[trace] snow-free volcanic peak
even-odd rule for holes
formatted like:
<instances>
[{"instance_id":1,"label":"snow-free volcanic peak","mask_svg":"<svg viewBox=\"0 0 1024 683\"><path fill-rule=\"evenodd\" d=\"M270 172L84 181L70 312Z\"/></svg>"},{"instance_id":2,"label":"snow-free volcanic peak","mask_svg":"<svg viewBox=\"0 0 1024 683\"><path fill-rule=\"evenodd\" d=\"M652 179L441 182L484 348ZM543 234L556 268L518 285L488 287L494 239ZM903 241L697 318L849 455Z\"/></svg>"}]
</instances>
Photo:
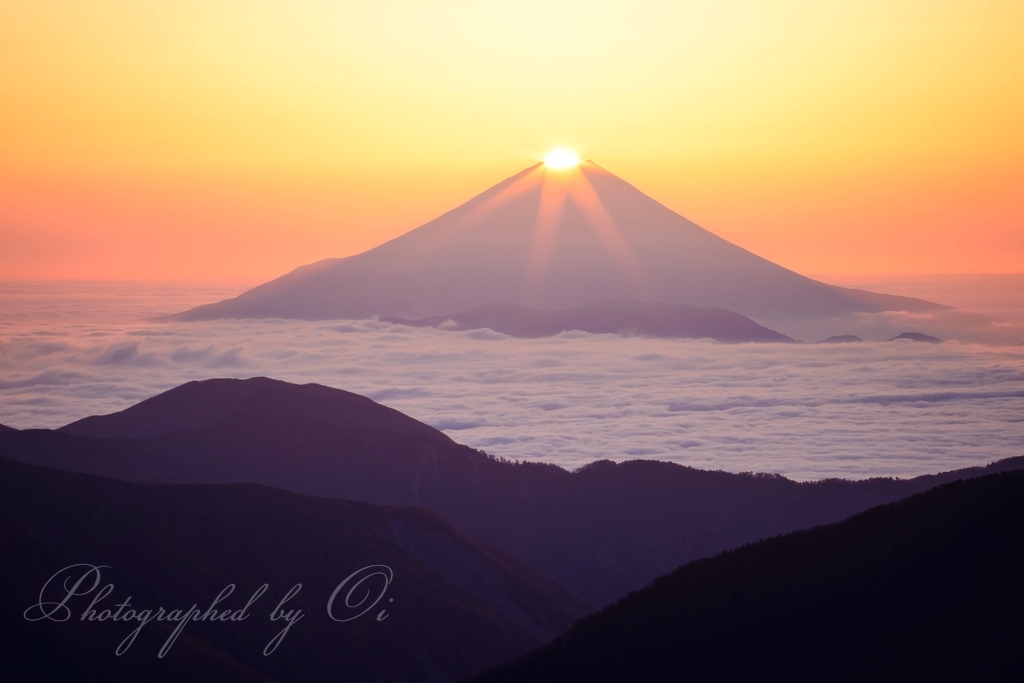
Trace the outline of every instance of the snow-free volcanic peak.
<instances>
[{"instance_id":1,"label":"snow-free volcanic peak","mask_svg":"<svg viewBox=\"0 0 1024 683\"><path fill-rule=\"evenodd\" d=\"M592 162L585 161L567 169L553 170L545 163L529 167L421 227L361 254L309 264L229 300L199 307L173 317L180 320L251 318L339 319L378 316L421 318L502 303L553 311L608 300L650 301L729 309L762 322L891 310L920 311L943 307L921 300L847 289L815 281L770 262L703 229Z\"/></svg>"}]
</instances>

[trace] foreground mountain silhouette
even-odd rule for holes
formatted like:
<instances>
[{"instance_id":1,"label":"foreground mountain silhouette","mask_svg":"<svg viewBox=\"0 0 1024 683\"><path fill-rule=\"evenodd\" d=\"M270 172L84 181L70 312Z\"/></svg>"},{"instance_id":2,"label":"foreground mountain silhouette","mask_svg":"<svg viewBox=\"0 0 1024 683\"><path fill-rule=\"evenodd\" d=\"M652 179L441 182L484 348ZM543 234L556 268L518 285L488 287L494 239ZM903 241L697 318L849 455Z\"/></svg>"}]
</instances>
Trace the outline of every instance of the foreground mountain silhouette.
<instances>
[{"instance_id":1,"label":"foreground mountain silhouette","mask_svg":"<svg viewBox=\"0 0 1024 683\"><path fill-rule=\"evenodd\" d=\"M1024 581L1024 504L1024 473L1012 472L952 483L895 504L875 508L838 524L774 538L683 567L602 612L582 620L557 640L518 662L473 679L477 683L537 683L569 681L732 681L755 680L826 681L1019 681L1024 674Z\"/></svg>"},{"instance_id":2,"label":"foreground mountain silhouette","mask_svg":"<svg viewBox=\"0 0 1024 683\"><path fill-rule=\"evenodd\" d=\"M438 514L466 535L497 547L547 574L595 607L601 607L684 563L772 535L839 520L874 505L898 499L948 481L994 471L1024 467L1024 457L989 466L902 481L887 479L798 483L779 476L702 471L670 463L649 461L597 462L572 473L553 465L507 463L455 442L437 430L361 396L317 385L298 386L261 377L248 380L222 379L188 383L112 415L85 418L58 431L26 430L0 434L0 456L25 462L144 483L258 483L310 495L424 508Z\"/></svg>"},{"instance_id":3,"label":"foreground mountain silhouette","mask_svg":"<svg viewBox=\"0 0 1024 683\"><path fill-rule=\"evenodd\" d=\"M772 326L769 321L890 310L922 311L945 308L922 300L842 288L812 280L763 259L699 227L590 161L570 171L554 172L539 164L503 181L441 217L373 249L348 258L324 260L301 268L229 300L199 307L170 318L181 320L277 317L307 319L356 318L390 316L414 319L471 310L494 304L510 304L555 311L608 300L652 301L732 310Z\"/></svg>"},{"instance_id":4,"label":"foreground mountain silhouette","mask_svg":"<svg viewBox=\"0 0 1024 683\"><path fill-rule=\"evenodd\" d=\"M544 311L505 304L498 304L471 311L415 320L391 317L382 318L384 322L419 327L437 327L453 330L469 330L486 328L515 337L535 338L555 335L567 331L579 331L598 334L624 334L673 338L709 338L723 342L793 342L791 338L759 325L749 318L727 310L657 303L624 301L606 301L561 311Z\"/></svg>"},{"instance_id":5,"label":"foreground mountain silhouette","mask_svg":"<svg viewBox=\"0 0 1024 683\"><path fill-rule=\"evenodd\" d=\"M8 681L246 681L269 680L318 682L328 680L424 681L455 680L510 660L547 641L590 608L549 579L508 556L463 537L436 516L419 510L313 498L255 485L147 486L41 468L0 459L0 668ZM156 654L174 626L151 622L124 656L114 656L119 643L139 624L80 621L93 595L71 599L72 618L65 622L27 621L22 617L52 574L75 563L105 564L104 582L117 588L96 610L110 609L130 595L134 609L186 609L195 603L203 612L226 585L236 583L236 591L220 608L240 609L261 584L270 584L266 594L252 605L247 621L232 623L192 623L164 660ZM393 582L373 612L347 623L332 622L326 610L331 593L354 570L381 563L393 571ZM264 657L263 648L286 623L268 619L277 602L298 582L303 588L286 606L305 612L274 653ZM334 603L338 619L358 615L340 600ZM362 585L376 596L383 588L383 578ZM375 618L382 608L390 615L380 622Z\"/></svg>"}]
</instances>

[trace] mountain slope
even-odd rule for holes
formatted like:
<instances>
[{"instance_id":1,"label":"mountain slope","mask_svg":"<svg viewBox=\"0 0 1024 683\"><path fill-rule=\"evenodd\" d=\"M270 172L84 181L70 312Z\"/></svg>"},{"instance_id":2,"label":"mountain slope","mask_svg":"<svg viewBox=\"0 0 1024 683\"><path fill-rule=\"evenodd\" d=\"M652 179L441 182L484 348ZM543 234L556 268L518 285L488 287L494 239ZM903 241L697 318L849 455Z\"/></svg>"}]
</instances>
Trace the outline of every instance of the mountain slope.
<instances>
[{"instance_id":1,"label":"mountain slope","mask_svg":"<svg viewBox=\"0 0 1024 683\"><path fill-rule=\"evenodd\" d=\"M41 587L54 572L75 562L54 548L31 527L0 518L0 549L5 559L0 565L0 658L5 679L26 683L64 683L70 681L94 681L98 683L133 683L139 681L222 681L226 683L274 683L274 679L247 666L186 632L175 643L173 656L160 660L155 655L173 631L166 624L154 623L140 633L133 647L145 655L114 657L114 649L131 627L115 634L110 628L87 622L64 624L25 621L24 611L37 600Z\"/></svg>"},{"instance_id":2,"label":"mountain slope","mask_svg":"<svg viewBox=\"0 0 1024 683\"><path fill-rule=\"evenodd\" d=\"M418 510L314 498L252 485L147 486L35 467L0 459L0 540L3 544L5 577L17 579L16 588L3 583L2 643L17 636L23 644L4 660L27 671L85 667L77 679L103 680L124 670L156 681L169 674L156 657L162 638L136 643L123 658L113 656L118 643L133 629L126 624L80 622L79 616L92 597L74 598L69 606L75 616L66 623L24 621L22 613L35 602L48 577L74 562L109 565L103 577L118 589L101 607L112 607L129 594L136 609L207 607L227 584L237 584L237 592L224 605L239 610L263 582L270 586L244 623L192 623L185 631L198 642L168 655L168 662L195 672L214 663L234 662L235 680L256 680L254 669L274 679L293 681L351 680L404 681L457 680L483 667L506 661L551 638L588 610L584 604L546 578L509 557L464 538L436 516ZM372 614L347 623L332 622L325 611L332 591L350 572L372 565L387 565L394 579ZM262 649L284 625L268 619L276 603L298 582L303 586L287 607L303 609L305 615L270 657ZM219 673L176 680L234 680ZM334 616L355 616L338 601ZM390 616L376 621L379 609L386 609Z\"/></svg>"},{"instance_id":3,"label":"mountain slope","mask_svg":"<svg viewBox=\"0 0 1024 683\"><path fill-rule=\"evenodd\" d=\"M60 432L107 438L130 437L145 437L203 429L231 420L233 416L287 410L285 417L295 420L294 424L323 424L337 430L357 430L363 432L388 432L398 435L454 443L444 434L412 418L360 395L314 384L300 386L263 377L244 380L222 379L188 383L162 393L119 412L103 416L91 416L62 427Z\"/></svg>"},{"instance_id":4,"label":"mountain slope","mask_svg":"<svg viewBox=\"0 0 1024 683\"><path fill-rule=\"evenodd\" d=\"M276 317L310 319L365 318L377 315L416 319L505 303L555 311L607 300L638 300L727 309L762 321L837 315L855 312L891 310L923 311L944 307L921 300L841 288L812 280L772 263L722 239L677 214L590 161L569 172L553 172L540 165L526 169L431 222L364 253L341 259L329 259L302 267L229 300L196 308L171 318L182 320Z\"/></svg>"},{"instance_id":5,"label":"mountain slope","mask_svg":"<svg viewBox=\"0 0 1024 683\"><path fill-rule=\"evenodd\" d=\"M598 334L626 333L645 336L677 338L709 338L724 342L793 342L791 338L759 325L746 317L730 311L678 305L625 301L606 301L561 311L544 311L506 304L497 304L471 311L415 320L389 317L384 322L419 327L441 327L445 329L466 330L488 328L511 336L533 338L549 336L575 330Z\"/></svg>"},{"instance_id":6,"label":"mountain slope","mask_svg":"<svg viewBox=\"0 0 1024 683\"><path fill-rule=\"evenodd\" d=\"M941 343L942 340L933 336L916 332L904 332L886 341L910 340L915 342L934 343Z\"/></svg>"},{"instance_id":7,"label":"mountain slope","mask_svg":"<svg viewBox=\"0 0 1024 683\"><path fill-rule=\"evenodd\" d=\"M603 606L682 564L765 537L830 522L948 481L984 473L978 468L903 481L887 479L798 483L780 477L711 472L655 461L597 462L573 473L552 465L505 463L452 441L443 433L363 397L317 385L298 386L258 377L250 380L214 380L190 383L113 415L87 419L64 428L94 436L32 429L0 435L0 456L41 465L147 483L259 483L310 495L420 507L438 514L468 536L496 546L552 577L594 606ZM215 405L219 399L221 414L191 430L162 433L168 426L187 423L193 405ZM997 464L992 469L1024 468L1024 457ZM96 438L138 433L155 434L145 438Z\"/></svg>"},{"instance_id":8,"label":"mountain slope","mask_svg":"<svg viewBox=\"0 0 1024 683\"><path fill-rule=\"evenodd\" d=\"M864 341L861 337L850 334L844 335L833 335L816 343L823 344L859 343Z\"/></svg>"},{"instance_id":9,"label":"mountain slope","mask_svg":"<svg viewBox=\"0 0 1024 683\"><path fill-rule=\"evenodd\" d=\"M600 613L583 620L556 641L520 661L473 679L482 683L565 681L682 680L895 680L1007 681L1024 676L1024 624L1019 617L1024 607L1024 547L1024 473L1013 472L950 484L901 502L868 511L841 523L775 538L685 566Z\"/></svg>"}]
</instances>

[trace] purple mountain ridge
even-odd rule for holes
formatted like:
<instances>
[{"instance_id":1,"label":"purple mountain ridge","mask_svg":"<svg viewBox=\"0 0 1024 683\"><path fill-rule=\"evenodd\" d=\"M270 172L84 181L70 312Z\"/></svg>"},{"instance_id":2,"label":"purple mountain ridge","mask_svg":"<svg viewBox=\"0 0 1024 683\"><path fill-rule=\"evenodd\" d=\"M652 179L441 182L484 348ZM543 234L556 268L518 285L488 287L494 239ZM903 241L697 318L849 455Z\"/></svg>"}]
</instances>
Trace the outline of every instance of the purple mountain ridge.
<instances>
[{"instance_id":1,"label":"purple mountain ridge","mask_svg":"<svg viewBox=\"0 0 1024 683\"><path fill-rule=\"evenodd\" d=\"M286 681L297 683L342 679L368 681L417 681L456 680L523 654L565 630L591 608L550 579L509 556L463 536L437 516L421 510L309 497L257 485L213 485L151 486L36 467L0 458L0 575L6 588L0 592L0 660L6 681ZM268 595L255 603L246 624L190 623L165 660L156 655L171 629L151 623L123 658L113 655L116 645L132 628L110 622L82 623L77 617L92 597L82 595L68 604L76 612L70 623L28 622L21 615L50 576L64 566L103 557L103 577L119 590L101 603L99 610L131 596L131 606L188 605L201 598L211 600L230 580L239 590L221 606L237 610L261 583L269 584ZM346 625L334 622L325 609L332 590L350 572L372 564L387 566L394 580L380 606L395 614L385 622L373 621L377 610ZM270 657L261 653L275 630L265 618L285 590L301 580L302 590L288 605L306 611L301 624ZM362 585L379 594L382 578Z\"/></svg>"}]
</instances>

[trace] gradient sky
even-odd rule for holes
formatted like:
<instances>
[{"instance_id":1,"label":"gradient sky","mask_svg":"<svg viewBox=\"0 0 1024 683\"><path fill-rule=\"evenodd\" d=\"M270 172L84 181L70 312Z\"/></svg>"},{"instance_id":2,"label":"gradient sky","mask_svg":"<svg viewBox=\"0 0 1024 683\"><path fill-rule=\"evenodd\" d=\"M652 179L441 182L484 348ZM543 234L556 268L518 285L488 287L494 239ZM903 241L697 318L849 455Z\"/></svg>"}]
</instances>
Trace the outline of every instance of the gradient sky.
<instances>
[{"instance_id":1,"label":"gradient sky","mask_svg":"<svg viewBox=\"0 0 1024 683\"><path fill-rule=\"evenodd\" d=\"M702 226L787 267L818 276L947 272L1024 272L1024 2L922 0L637 2L417 2L181 0L116 1L0 0L0 279L264 280L323 257L351 255L419 225L538 160L553 146L571 147Z\"/></svg>"}]
</instances>

